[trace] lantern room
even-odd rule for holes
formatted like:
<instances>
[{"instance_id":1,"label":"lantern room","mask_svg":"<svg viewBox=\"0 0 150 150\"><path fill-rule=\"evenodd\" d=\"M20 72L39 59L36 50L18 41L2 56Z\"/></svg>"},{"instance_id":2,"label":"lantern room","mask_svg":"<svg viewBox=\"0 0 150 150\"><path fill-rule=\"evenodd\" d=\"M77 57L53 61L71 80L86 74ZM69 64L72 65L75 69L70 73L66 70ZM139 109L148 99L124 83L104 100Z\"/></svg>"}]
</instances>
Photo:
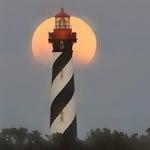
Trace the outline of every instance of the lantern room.
<instances>
[{"instance_id":1,"label":"lantern room","mask_svg":"<svg viewBox=\"0 0 150 150\"><path fill-rule=\"evenodd\" d=\"M77 41L76 37L76 33L71 31L73 30L72 29L70 23L70 18L71 16L64 12L64 10L62 7L61 12L56 15L55 16L55 25L54 29L52 33L50 31L49 34L49 41L50 43L54 43L58 40L62 40L60 41L58 42L61 42L63 40L71 40L73 43Z\"/></svg>"},{"instance_id":2,"label":"lantern room","mask_svg":"<svg viewBox=\"0 0 150 150\"><path fill-rule=\"evenodd\" d=\"M70 29L71 28L70 25L70 15L69 15L66 13L65 13L63 8L62 7L60 14L59 12L56 16L55 14L55 29Z\"/></svg>"}]
</instances>

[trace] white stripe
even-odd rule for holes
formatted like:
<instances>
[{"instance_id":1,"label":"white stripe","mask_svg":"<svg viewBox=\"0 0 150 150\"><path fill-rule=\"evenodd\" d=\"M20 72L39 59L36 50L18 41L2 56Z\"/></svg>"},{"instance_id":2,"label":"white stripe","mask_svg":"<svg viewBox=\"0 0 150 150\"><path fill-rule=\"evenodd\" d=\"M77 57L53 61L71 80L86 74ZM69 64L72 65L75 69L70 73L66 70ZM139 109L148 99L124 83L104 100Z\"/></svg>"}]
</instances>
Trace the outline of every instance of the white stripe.
<instances>
[{"instance_id":1,"label":"white stripe","mask_svg":"<svg viewBox=\"0 0 150 150\"><path fill-rule=\"evenodd\" d=\"M55 98L61 91L66 85L70 80L73 74L73 70L72 59L71 59L64 68L63 71L63 76L62 80L59 73L53 82L51 90L51 96L52 102Z\"/></svg>"},{"instance_id":2,"label":"white stripe","mask_svg":"<svg viewBox=\"0 0 150 150\"><path fill-rule=\"evenodd\" d=\"M58 57L63 53L61 52L55 52L54 51L53 56L52 64L54 64L54 63Z\"/></svg>"},{"instance_id":3,"label":"white stripe","mask_svg":"<svg viewBox=\"0 0 150 150\"><path fill-rule=\"evenodd\" d=\"M62 122L61 117L60 113L58 116L54 121L51 126L50 131L51 134L58 133L59 133L63 134L65 131L70 125L73 121L75 117L76 113L75 107L76 107L75 101L74 99L74 95L72 98L63 110L64 115L64 119Z\"/></svg>"}]
</instances>

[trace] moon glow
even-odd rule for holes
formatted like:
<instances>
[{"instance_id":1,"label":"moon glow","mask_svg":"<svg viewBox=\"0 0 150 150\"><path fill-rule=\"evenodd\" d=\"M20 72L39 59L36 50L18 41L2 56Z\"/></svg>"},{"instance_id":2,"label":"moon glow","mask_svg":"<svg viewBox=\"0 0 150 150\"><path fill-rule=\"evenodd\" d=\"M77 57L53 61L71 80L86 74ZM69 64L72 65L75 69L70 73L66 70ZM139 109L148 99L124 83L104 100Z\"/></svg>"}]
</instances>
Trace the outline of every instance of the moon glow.
<instances>
[{"instance_id":1,"label":"moon glow","mask_svg":"<svg viewBox=\"0 0 150 150\"><path fill-rule=\"evenodd\" d=\"M83 64L87 64L90 63L94 56L96 51L97 42L96 41L96 37L92 29L86 22L81 19L77 17L71 17L70 20L72 28L72 31L77 33L77 43L74 44L73 49L73 59L75 63ZM46 63L50 61L52 56L52 46L49 42L48 44L48 32L53 32L53 31L55 24L55 18L53 17L48 19L39 25L33 35L32 42L32 52L35 59L41 62L42 62Z\"/></svg>"}]
</instances>

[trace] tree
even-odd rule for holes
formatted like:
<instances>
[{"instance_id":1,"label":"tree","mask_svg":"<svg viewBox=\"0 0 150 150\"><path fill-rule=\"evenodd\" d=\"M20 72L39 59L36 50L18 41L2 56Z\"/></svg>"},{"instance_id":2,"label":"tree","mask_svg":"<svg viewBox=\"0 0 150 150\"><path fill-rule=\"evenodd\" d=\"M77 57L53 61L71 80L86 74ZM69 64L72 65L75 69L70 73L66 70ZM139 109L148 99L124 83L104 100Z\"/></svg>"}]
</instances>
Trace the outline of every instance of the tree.
<instances>
[{"instance_id":1,"label":"tree","mask_svg":"<svg viewBox=\"0 0 150 150\"><path fill-rule=\"evenodd\" d=\"M148 134L149 137L150 135L150 128L149 128L147 129L146 130L147 135Z\"/></svg>"}]
</instances>

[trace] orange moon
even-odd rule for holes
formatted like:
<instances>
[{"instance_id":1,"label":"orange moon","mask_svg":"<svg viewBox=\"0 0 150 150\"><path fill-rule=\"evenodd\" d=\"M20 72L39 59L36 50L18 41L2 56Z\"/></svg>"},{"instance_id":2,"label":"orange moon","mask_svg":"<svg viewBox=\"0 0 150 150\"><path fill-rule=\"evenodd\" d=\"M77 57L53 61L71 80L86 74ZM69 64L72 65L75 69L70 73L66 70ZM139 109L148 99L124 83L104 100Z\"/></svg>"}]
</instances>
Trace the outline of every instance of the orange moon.
<instances>
[{"instance_id":1,"label":"orange moon","mask_svg":"<svg viewBox=\"0 0 150 150\"><path fill-rule=\"evenodd\" d=\"M75 63L83 64L87 64L91 62L95 54L97 45L96 38L95 34L91 27L84 21L81 19L77 17L71 17L70 20L73 32L76 32L77 34L77 43L74 44L73 49L73 58ZM32 42L32 52L35 59L41 62L47 63L51 60L52 54L52 46L49 42L48 44L48 32L53 32L53 29L55 25L55 18L53 17L48 19L39 25L33 35Z\"/></svg>"}]
</instances>

